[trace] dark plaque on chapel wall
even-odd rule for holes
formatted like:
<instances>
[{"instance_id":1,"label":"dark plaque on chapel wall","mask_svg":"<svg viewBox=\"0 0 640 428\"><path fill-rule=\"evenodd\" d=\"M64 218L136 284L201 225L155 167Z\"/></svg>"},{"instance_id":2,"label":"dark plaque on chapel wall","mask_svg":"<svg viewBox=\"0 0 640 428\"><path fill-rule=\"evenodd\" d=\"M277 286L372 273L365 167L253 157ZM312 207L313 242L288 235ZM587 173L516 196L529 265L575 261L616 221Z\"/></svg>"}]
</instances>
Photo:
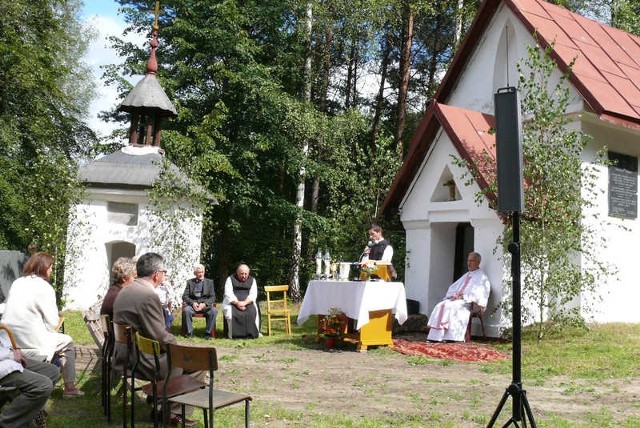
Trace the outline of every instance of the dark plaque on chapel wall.
<instances>
[{"instance_id":1,"label":"dark plaque on chapel wall","mask_svg":"<svg viewBox=\"0 0 640 428\"><path fill-rule=\"evenodd\" d=\"M609 159L612 163L609 167L609 184L608 188L609 200L609 216L629 219L633 219L637 218L638 167L638 159L635 157L613 152L609 152Z\"/></svg>"}]
</instances>

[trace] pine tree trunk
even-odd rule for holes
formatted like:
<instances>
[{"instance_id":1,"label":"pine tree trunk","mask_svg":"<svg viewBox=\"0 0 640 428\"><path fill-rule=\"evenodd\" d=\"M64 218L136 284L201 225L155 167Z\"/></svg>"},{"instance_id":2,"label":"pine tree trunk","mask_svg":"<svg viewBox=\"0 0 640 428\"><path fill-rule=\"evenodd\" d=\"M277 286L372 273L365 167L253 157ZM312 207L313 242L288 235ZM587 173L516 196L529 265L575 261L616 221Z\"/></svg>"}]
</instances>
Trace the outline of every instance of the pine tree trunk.
<instances>
[{"instance_id":1,"label":"pine tree trunk","mask_svg":"<svg viewBox=\"0 0 640 428\"><path fill-rule=\"evenodd\" d=\"M404 152L404 132L406 124L406 109L409 85L412 39L413 39L413 31L414 13L406 0L403 4L403 32L401 52L399 68L400 68L400 82L397 107L397 122L395 139L397 155L402 159Z\"/></svg>"},{"instance_id":2,"label":"pine tree trunk","mask_svg":"<svg viewBox=\"0 0 640 428\"><path fill-rule=\"evenodd\" d=\"M381 59L380 72L380 83L376 99L374 111L374 115L371 134L371 149L375 151L377 138L380 128L380 124L384 102L384 92L391 52L391 44L389 40L390 35L387 33L383 40L384 45L383 50L383 55Z\"/></svg>"}]
</instances>

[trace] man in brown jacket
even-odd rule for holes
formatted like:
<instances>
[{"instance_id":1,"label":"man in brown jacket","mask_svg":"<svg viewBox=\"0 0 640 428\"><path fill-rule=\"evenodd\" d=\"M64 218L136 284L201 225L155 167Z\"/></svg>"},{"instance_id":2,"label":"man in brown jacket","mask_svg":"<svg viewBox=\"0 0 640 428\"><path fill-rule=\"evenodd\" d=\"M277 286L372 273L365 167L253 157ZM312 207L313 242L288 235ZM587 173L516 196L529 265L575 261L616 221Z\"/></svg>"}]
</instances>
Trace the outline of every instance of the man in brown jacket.
<instances>
[{"instance_id":1,"label":"man in brown jacket","mask_svg":"<svg viewBox=\"0 0 640 428\"><path fill-rule=\"evenodd\" d=\"M164 281L167 270L165 269L162 256L155 253L146 253L139 258L136 264L137 279L119 292L113 305L114 322L129 325L142 336L159 341L163 353L160 357L161 375L162 380L168 371L165 345L176 343L176 339L172 333L166 331L163 310L159 299L154 290ZM154 376L155 364L152 358L147 358L143 355L140 360L136 376L150 379ZM127 357L126 344L116 343L114 350L114 364L121 367ZM181 425L180 410L180 405L172 405L170 421L174 425ZM136 358L135 353L129 356L129 366L132 368ZM185 418L185 425L192 426L198 422ZM202 373L193 373L195 377L202 378ZM175 375L181 374L181 370L174 370Z\"/></svg>"}]
</instances>

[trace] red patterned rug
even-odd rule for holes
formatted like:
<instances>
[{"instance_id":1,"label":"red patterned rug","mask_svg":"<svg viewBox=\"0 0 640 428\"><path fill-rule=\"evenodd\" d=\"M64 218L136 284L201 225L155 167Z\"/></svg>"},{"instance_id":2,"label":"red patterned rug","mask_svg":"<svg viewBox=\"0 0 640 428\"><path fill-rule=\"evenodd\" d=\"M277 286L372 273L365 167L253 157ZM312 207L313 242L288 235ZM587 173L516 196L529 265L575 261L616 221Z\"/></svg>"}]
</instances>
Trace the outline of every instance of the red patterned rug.
<instances>
[{"instance_id":1,"label":"red patterned rug","mask_svg":"<svg viewBox=\"0 0 640 428\"><path fill-rule=\"evenodd\" d=\"M488 346L474 343L430 343L422 341L410 341L399 339L394 339L394 350L405 355L421 356L466 362L488 362L510 358L509 355L496 350Z\"/></svg>"}]
</instances>

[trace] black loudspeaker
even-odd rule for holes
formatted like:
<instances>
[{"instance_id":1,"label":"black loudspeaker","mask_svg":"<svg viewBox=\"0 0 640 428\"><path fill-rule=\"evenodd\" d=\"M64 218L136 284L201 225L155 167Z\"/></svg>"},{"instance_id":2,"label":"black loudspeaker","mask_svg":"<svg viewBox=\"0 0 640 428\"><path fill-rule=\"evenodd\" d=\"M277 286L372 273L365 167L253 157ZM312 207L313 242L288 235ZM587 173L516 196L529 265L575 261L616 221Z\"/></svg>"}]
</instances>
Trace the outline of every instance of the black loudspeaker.
<instances>
[{"instance_id":1,"label":"black loudspeaker","mask_svg":"<svg viewBox=\"0 0 640 428\"><path fill-rule=\"evenodd\" d=\"M517 89L513 87L499 88L494 96L496 127L497 175L498 185L498 211L505 212L523 212L523 190L521 120L520 107Z\"/></svg>"}]
</instances>

